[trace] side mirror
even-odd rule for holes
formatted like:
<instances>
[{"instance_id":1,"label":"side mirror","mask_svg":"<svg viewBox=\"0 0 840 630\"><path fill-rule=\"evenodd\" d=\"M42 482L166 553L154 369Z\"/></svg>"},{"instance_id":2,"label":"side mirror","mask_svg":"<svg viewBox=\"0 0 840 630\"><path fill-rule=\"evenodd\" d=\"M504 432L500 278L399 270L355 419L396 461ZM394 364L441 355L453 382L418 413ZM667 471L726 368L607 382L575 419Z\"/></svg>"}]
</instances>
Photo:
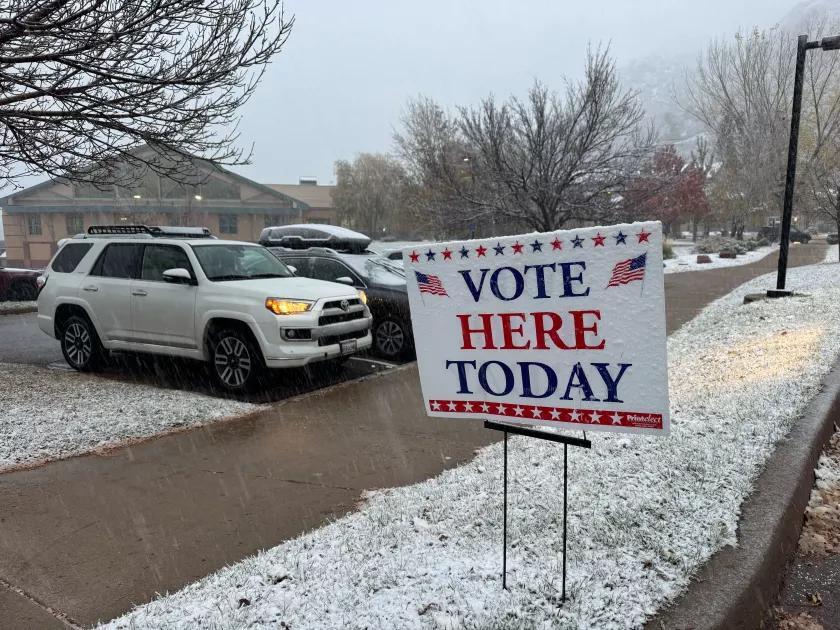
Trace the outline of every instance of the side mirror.
<instances>
[{"instance_id":1,"label":"side mirror","mask_svg":"<svg viewBox=\"0 0 840 630\"><path fill-rule=\"evenodd\" d=\"M287 268L294 274L298 273L297 272L297 268L296 267L291 265L287 265Z\"/></svg>"},{"instance_id":2,"label":"side mirror","mask_svg":"<svg viewBox=\"0 0 840 630\"><path fill-rule=\"evenodd\" d=\"M349 285L354 287L355 284L354 280L350 277L346 276L342 276L335 279L335 283L336 282Z\"/></svg>"},{"instance_id":3,"label":"side mirror","mask_svg":"<svg viewBox=\"0 0 840 630\"><path fill-rule=\"evenodd\" d=\"M192 278L188 270L183 268L172 268L164 271L162 275L165 281L169 283L182 284L193 284Z\"/></svg>"}]
</instances>

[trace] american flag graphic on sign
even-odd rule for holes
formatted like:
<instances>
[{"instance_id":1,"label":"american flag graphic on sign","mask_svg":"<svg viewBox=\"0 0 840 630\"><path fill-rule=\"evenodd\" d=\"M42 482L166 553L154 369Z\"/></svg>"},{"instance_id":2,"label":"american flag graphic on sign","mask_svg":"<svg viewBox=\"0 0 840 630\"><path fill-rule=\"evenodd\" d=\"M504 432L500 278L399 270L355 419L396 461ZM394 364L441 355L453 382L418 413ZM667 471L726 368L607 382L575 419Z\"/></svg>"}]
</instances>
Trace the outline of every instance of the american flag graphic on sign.
<instances>
[{"instance_id":1,"label":"american flag graphic on sign","mask_svg":"<svg viewBox=\"0 0 840 630\"><path fill-rule=\"evenodd\" d=\"M437 295L448 296L448 295L439 277L430 274L426 274L415 271L417 283L420 293L427 293Z\"/></svg>"},{"instance_id":2,"label":"american flag graphic on sign","mask_svg":"<svg viewBox=\"0 0 840 630\"><path fill-rule=\"evenodd\" d=\"M613 269L611 277L607 287L612 287L630 283L639 280L644 280L644 276L646 263L646 253L634 258L617 263Z\"/></svg>"}]
</instances>

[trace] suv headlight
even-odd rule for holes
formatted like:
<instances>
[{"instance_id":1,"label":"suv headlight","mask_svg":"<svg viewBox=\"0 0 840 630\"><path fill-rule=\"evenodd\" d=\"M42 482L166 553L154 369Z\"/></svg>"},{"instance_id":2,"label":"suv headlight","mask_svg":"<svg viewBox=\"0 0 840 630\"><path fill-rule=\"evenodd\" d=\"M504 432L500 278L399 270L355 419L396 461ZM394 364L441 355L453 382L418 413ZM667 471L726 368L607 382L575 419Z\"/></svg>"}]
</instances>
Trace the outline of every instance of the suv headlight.
<instances>
[{"instance_id":1,"label":"suv headlight","mask_svg":"<svg viewBox=\"0 0 840 630\"><path fill-rule=\"evenodd\" d=\"M265 307L277 315L282 315L297 314L309 311L312 308L313 302L304 300L294 300L272 297L265 299Z\"/></svg>"},{"instance_id":2,"label":"suv headlight","mask_svg":"<svg viewBox=\"0 0 840 630\"><path fill-rule=\"evenodd\" d=\"M368 301L367 295L366 294L364 290L359 290L358 293L359 298L364 305L367 305Z\"/></svg>"}]
</instances>

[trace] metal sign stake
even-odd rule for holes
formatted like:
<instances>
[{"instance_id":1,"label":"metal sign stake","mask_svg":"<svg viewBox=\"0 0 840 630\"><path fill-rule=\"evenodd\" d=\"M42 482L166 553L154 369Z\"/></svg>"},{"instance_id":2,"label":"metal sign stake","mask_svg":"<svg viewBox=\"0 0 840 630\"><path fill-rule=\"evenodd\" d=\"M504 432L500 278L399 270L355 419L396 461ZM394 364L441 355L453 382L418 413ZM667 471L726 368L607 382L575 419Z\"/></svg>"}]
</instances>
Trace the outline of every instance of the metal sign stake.
<instances>
[{"instance_id":1,"label":"metal sign stake","mask_svg":"<svg viewBox=\"0 0 840 630\"><path fill-rule=\"evenodd\" d=\"M511 433L555 442L562 443L564 448L563 455L563 538L562 545L563 549L562 570L562 601L566 601L567 542L568 467L568 445L591 449L591 441L587 439L584 431L584 437L580 438L558 434L507 423L485 420L483 425L488 429L502 431L504 435L503 448L503 541L502 564L502 588L507 591L507 516L508 494L508 434Z\"/></svg>"}]
</instances>

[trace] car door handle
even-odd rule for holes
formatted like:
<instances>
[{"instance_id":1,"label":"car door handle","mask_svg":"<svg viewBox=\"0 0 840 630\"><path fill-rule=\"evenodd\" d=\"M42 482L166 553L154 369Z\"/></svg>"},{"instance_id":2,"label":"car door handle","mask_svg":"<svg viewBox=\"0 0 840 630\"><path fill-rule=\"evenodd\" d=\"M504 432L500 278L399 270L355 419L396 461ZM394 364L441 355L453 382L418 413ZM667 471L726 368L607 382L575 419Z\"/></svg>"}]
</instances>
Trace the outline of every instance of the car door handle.
<instances>
[{"instance_id":1,"label":"car door handle","mask_svg":"<svg viewBox=\"0 0 840 630\"><path fill-rule=\"evenodd\" d=\"M147 291L141 289L131 290L132 295L137 296L145 296L147 295Z\"/></svg>"},{"instance_id":2,"label":"car door handle","mask_svg":"<svg viewBox=\"0 0 840 630\"><path fill-rule=\"evenodd\" d=\"M92 292L97 292L99 291L99 287L94 285L90 285L83 287L84 292L85 291Z\"/></svg>"}]
</instances>

